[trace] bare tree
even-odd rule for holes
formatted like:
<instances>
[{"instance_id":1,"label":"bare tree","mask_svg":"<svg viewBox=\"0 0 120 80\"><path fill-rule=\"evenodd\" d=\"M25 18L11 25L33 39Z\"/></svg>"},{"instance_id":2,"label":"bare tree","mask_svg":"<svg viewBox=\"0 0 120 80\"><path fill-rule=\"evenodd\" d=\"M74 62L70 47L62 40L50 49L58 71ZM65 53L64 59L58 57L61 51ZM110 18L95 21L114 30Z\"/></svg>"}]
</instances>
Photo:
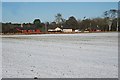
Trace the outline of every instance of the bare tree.
<instances>
[{"instance_id":1,"label":"bare tree","mask_svg":"<svg viewBox=\"0 0 120 80\"><path fill-rule=\"evenodd\" d=\"M56 25L57 23L58 27L61 27L62 25L65 21L66 20L62 18L62 14L58 13L55 17Z\"/></svg>"},{"instance_id":2,"label":"bare tree","mask_svg":"<svg viewBox=\"0 0 120 80\"><path fill-rule=\"evenodd\" d=\"M106 21L109 26L109 31L111 31L111 26L114 19L117 18L118 14L117 16L118 12L118 10L114 9L110 9L110 10L104 12L104 14ZM118 24L116 28L117 28L118 31ZM117 20L117 22L118 22L118 21Z\"/></svg>"}]
</instances>

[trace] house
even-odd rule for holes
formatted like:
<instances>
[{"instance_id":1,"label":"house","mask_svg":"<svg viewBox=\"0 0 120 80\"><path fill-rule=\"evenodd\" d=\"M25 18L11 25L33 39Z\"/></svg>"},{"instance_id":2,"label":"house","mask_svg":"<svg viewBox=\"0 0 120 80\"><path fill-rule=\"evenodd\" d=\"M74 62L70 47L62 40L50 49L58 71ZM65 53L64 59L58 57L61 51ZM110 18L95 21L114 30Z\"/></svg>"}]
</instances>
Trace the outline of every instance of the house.
<instances>
[{"instance_id":1,"label":"house","mask_svg":"<svg viewBox=\"0 0 120 80\"><path fill-rule=\"evenodd\" d=\"M48 29L48 32L61 32L62 30L62 29L58 27L54 29Z\"/></svg>"},{"instance_id":2,"label":"house","mask_svg":"<svg viewBox=\"0 0 120 80\"><path fill-rule=\"evenodd\" d=\"M62 30L62 29L58 27L56 28L55 29L56 32L61 32Z\"/></svg>"},{"instance_id":3,"label":"house","mask_svg":"<svg viewBox=\"0 0 120 80\"><path fill-rule=\"evenodd\" d=\"M55 29L48 29L48 32L56 32Z\"/></svg>"},{"instance_id":4,"label":"house","mask_svg":"<svg viewBox=\"0 0 120 80\"><path fill-rule=\"evenodd\" d=\"M70 29L63 29L63 32L72 32L74 30Z\"/></svg>"},{"instance_id":5,"label":"house","mask_svg":"<svg viewBox=\"0 0 120 80\"><path fill-rule=\"evenodd\" d=\"M20 27L16 27L16 30L19 32L26 34L34 34L41 33L41 30L34 26L29 26L31 25L27 26L23 26L23 25Z\"/></svg>"},{"instance_id":6,"label":"house","mask_svg":"<svg viewBox=\"0 0 120 80\"><path fill-rule=\"evenodd\" d=\"M77 33L82 32L78 29L76 29L75 32Z\"/></svg>"}]
</instances>

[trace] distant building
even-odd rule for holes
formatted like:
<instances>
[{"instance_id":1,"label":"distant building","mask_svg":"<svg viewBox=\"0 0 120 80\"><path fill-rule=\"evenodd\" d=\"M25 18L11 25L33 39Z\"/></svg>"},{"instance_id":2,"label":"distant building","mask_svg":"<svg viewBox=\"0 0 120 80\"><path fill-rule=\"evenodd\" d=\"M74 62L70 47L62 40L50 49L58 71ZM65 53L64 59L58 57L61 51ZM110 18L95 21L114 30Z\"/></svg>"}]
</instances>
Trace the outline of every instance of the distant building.
<instances>
[{"instance_id":1,"label":"distant building","mask_svg":"<svg viewBox=\"0 0 120 80\"><path fill-rule=\"evenodd\" d=\"M76 29L75 32L77 33L82 32L78 29Z\"/></svg>"},{"instance_id":2,"label":"distant building","mask_svg":"<svg viewBox=\"0 0 120 80\"><path fill-rule=\"evenodd\" d=\"M63 29L63 32L72 32L74 30L70 29Z\"/></svg>"},{"instance_id":3,"label":"distant building","mask_svg":"<svg viewBox=\"0 0 120 80\"><path fill-rule=\"evenodd\" d=\"M48 29L48 32L55 32L55 29Z\"/></svg>"},{"instance_id":4,"label":"distant building","mask_svg":"<svg viewBox=\"0 0 120 80\"><path fill-rule=\"evenodd\" d=\"M16 27L16 29L17 31L22 33L29 34L41 33L42 31L38 28L33 25L23 25L20 27Z\"/></svg>"},{"instance_id":5,"label":"distant building","mask_svg":"<svg viewBox=\"0 0 120 80\"><path fill-rule=\"evenodd\" d=\"M48 32L62 32L62 29L58 27L54 29L48 29Z\"/></svg>"},{"instance_id":6,"label":"distant building","mask_svg":"<svg viewBox=\"0 0 120 80\"><path fill-rule=\"evenodd\" d=\"M62 29L58 27L54 29L56 30L54 31L61 32L62 30Z\"/></svg>"}]
</instances>

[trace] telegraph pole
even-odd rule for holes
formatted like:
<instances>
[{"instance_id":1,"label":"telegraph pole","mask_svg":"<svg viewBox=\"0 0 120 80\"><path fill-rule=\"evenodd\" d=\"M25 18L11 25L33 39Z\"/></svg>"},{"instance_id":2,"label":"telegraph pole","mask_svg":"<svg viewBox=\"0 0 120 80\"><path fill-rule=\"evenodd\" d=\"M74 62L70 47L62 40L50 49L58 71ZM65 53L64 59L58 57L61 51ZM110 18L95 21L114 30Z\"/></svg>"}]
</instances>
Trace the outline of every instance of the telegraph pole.
<instances>
[{"instance_id":1,"label":"telegraph pole","mask_svg":"<svg viewBox=\"0 0 120 80\"><path fill-rule=\"evenodd\" d=\"M47 23L45 23L45 32L47 32Z\"/></svg>"},{"instance_id":2,"label":"telegraph pole","mask_svg":"<svg viewBox=\"0 0 120 80\"><path fill-rule=\"evenodd\" d=\"M119 27L118 22L118 17L117 20L117 32L118 30L118 25Z\"/></svg>"}]
</instances>

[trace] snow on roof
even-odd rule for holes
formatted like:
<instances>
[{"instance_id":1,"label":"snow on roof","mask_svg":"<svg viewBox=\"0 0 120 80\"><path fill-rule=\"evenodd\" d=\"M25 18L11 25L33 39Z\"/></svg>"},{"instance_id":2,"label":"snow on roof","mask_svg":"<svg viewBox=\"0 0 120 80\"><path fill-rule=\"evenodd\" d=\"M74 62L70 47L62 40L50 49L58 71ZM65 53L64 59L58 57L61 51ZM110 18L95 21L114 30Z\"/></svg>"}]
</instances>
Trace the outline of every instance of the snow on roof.
<instances>
[{"instance_id":1,"label":"snow on roof","mask_svg":"<svg viewBox=\"0 0 120 80\"><path fill-rule=\"evenodd\" d=\"M58 27L54 29L57 31L62 29Z\"/></svg>"}]
</instances>

